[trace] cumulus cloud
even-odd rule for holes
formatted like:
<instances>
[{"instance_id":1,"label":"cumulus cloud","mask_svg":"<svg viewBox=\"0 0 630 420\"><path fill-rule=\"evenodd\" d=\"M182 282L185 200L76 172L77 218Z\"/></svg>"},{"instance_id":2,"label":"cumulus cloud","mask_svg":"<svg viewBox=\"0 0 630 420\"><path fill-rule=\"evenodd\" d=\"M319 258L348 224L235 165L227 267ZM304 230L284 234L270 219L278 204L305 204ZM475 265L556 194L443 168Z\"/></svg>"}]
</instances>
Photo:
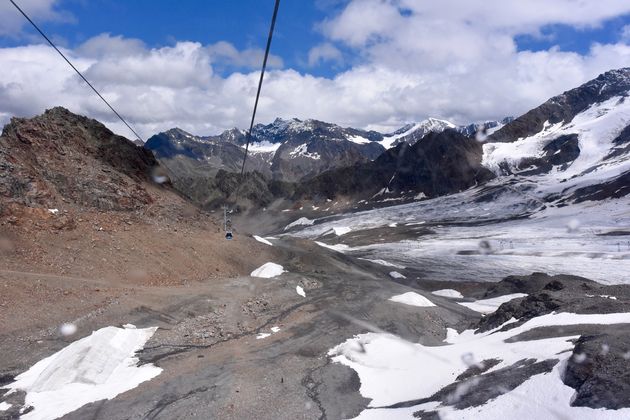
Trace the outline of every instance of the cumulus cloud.
<instances>
[{"instance_id":1,"label":"cumulus cloud","mask_svg":"<svg viewBox=\"0 0 630 420\"><path fill-rule=\"evenodd\" d=\"M595 5L591 2L531 0L483 0L430 2L406 0L351 0L338 9L338 13L317 25L325 41L307 51L310 65L344 59L341 50L352 51L354 66L331 77L319 77L284 68L280 57L274 57L262 91L258 122L268 122L277 117L315 118L355 127L392 130L408 122L431 116L463 123L520 114L553 96L578 85L609 69L627 66L630 61L630 46L626 37L613 44L594 44L586 54L563 51L555 47L541 51L519 51L514 40L517 35L538 33L548 24L565 24L583 28L600 26L608 19L630 12L630 4L624 1L602 0ZM198 134L213 134L232 126L246 127L252 109L263 51L239 50L227 41L206 45L193 42L180 42L162 48L149 48L140 41L102 33L72 50L64 50L73 61L145 138L156 132L177 126ZM121 134L131 135L50 48L40 44L20 47L0 49L0 61L4 69L0 76L0 120L12 115L30 116L58 104L99 119ZM220 71L231 66L231 72Z\"/></svg>"},{"instance_id":2,"label":"cumulus cloud","mask_svg":"<svg viewBox=\"0 0 630 420\"><path fill-rule=\"evenodd\" d=\"M247 49L240 51L231 43L224 41L220 41L216 43L208 46L207 45L206 49L213 63L225 65L230 67L254 69L260 67L264 56L264 51L260 49ZM270 68L279 68L283 67L283 61L278 55L270 54L268 58L267 66Z\"/></svg>"},{"instance_id":3,"label":"cumulus cloud","mask_svg":"<svg viewBox=\"0 0 630 420\"><path fill-rule=\"evenodd\" d=\"M324 43L316 46L310 49L308 55L308 62L309 66L313 67L318 65L324 62L333 62L339 64L343 62L343 56L340 50L336 47L330 43Z\"/></svg>"},{"instance_id":4,"label":"cumulus cloud","mask_svg":"<svg viewBox=\"0 0 630 420\"><path fill-rule=\"evenodd\" d=\"M15 2L33 19L37 21L68 21L72 20L72 16L65 12L59 11L57 7L60 0L20 0ZM8 0L0 2L0 16L3 16L0 20L0 36L7 36L16 38L20 36L23 27L29 24L19 12Z\"/></svg>"}]
</instances>

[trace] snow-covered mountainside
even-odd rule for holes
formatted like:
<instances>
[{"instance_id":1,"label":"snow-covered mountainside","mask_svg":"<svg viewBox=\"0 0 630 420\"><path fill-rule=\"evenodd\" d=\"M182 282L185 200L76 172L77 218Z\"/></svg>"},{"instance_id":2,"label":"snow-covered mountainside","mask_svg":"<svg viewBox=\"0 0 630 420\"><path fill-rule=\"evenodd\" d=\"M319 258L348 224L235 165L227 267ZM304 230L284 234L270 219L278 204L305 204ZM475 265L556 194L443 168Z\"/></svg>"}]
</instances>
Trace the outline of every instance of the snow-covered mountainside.
<instances>
[{"instance_id":1,"label":"snow-covered mountainside","mask_svg":"<svg viewBox=\"0 0 630 420\"><path fill-rule=\"evenodd\" d=\"M608 72L577 88L555 97L508 124L490 136L483 146L483 165L498 175L510 175L533 182L544 187L548 199L568 198L579 201L593 198L620 197L630 193L630 67Z\"/></svg>"}]
</instances>

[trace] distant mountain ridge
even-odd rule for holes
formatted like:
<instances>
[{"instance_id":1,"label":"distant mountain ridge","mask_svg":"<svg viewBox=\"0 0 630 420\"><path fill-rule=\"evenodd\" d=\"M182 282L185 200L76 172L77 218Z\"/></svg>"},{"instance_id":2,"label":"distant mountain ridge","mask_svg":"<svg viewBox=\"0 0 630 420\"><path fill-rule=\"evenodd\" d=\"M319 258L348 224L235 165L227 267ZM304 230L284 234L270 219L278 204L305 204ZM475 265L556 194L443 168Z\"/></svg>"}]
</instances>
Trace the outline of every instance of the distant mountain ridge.
<instances>
[{"instance_id":1,"label":"distant mountain ridge","mask_svg":"<svg viewBox=\"0 0 630 420\"><path fill-rule=\"evenodd\" d=\"M298 182L310 179L328 170L345 167L374 160L388 149L402 143L413 145L430 132L440 133L446 129L455 129L467 135L475 135L472 125L459 127L447 121L432 118L416 123L410 123L392 133L384 134L378 132L344 127L334 124L311 119L303 121L295 118L288 120L278 118L270 124L258 124L253 128L246 168L248 172L256 171L266 178L287 182ZM175 128L151 137L145 145L171 173L176 186L181 179L193 177L214 177L219 170L231 172L240 172L246 141L246 130L233 128L213 136L196 136L181 129ZM486 122L473 127L500 126L501 122Z\"/></svg>"}]
</instances>

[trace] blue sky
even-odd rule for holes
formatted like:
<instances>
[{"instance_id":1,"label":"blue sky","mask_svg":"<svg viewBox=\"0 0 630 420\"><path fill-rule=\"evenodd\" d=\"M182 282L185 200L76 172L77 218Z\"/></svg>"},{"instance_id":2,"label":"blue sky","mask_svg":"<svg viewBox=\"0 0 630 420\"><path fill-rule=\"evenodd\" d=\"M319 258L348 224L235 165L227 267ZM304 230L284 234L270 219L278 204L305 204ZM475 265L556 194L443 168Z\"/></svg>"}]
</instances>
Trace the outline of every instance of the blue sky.
<instances>
[{"instance_id":1,"label":"blue sky","mask_svg":"<svg viewBox=\"0 0 630 420\"><path fill-rule=\"evenodd\" d=\"M589 80L609 69L630 66L630 3L626 0L440 0L282 0L274 39L270 71L264 85L258 121L266 123L277 117L314 118L354 127L387 131L429 117L447 119L458 124L517 116L553 96ZM17 0L101 91L146 136L176 125L197 134L213 134L227 128L247 125L274 0L205 1ZM14 115L31 116L57 105L97 118L122 134L129 134L48 47L6 0L0 4L0 95L0 124Z\"/></svg>"},{"instance_id":2,"label":"blue sky","mask_svg":"<svg viewBox=\"0 0 630 420\"><path fill-rule=\"evenodd\" d=\"M623 28L630 23L630 15L626 14L602 22L602 24L595 27L575 27L564 24L553 24L542 27L539 35L521 35L516 37L516 41L520 50L532 50L536 51L545 50L555 46L564 51L571 51L583 54L587 53L593 43L597 43L606 44L621 41L623 36Z\"/></svg>"},{"instance_id":3,"label":"blue sky","mask_svg":"<svg viewBox=\"0 0 630 420\"><path fill-rule=\"evenodd\" d=\"M266 41L274 1L249 0L221 1L190 0L178 2L163 0L112 1L108 0L64 0L59 3L59 9L64 11L65 19L40 23L46 33L62 46L75 47L90 38L102 33L140 39L149 47L154 48L173 44L178 41L196 41L206 45L226 40L239 49L254 48L263 48ZM329 77L348 67L324 62L322 66L308 66L308 50L325 39L317 28L319 22L339 10L344 1L328 0L317 1L283 0L281 4L273 45L273 52L282 58L285 66ZM22 35L18 38L0 37L0 46L14 46L24 44L26 39ZM223 71L246 70L242 68L228 68ZM35 30L24 28L29 34L36 35ZM349 56L352 51L345 51Z\"/></svg>"}]
</instances>

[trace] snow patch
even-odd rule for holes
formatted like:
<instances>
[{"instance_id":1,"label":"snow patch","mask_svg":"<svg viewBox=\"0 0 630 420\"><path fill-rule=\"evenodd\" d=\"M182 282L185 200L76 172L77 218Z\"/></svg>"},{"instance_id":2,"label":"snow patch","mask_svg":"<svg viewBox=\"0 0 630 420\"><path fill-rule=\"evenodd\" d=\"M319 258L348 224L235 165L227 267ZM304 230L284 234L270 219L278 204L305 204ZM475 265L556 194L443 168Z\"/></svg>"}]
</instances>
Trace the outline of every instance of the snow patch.
<instances>
[{"instance_id":1,"label":"snow patch","mask_svg":"<svg viewBox=\"0 0 630 420\"><path fill-rule=\"evenodd\" d=\"M358 135L354 136L350 135L347 135L346 138L348 141L359 144L367 144L372 143L370 140L364 137Z\"/></svg>"},{"instance_id":2,"label":"snow patch","mask_svg":"<svg viewBox=\"0 0 630 420\"><path fill-rule=\"evenodd\" d=\"M521 293L515 293L487 299L479 300L472 302L458 302L459 305L465 306L474 311L484 314L489 314L494 312L504 303L511 301L511 300L527 296L527 294Z\"/></svg>"},{"instance_id":3,"label":"snow patch","mask_svg":"<svg viewBox=\"0 0 630 420\"><path fill-rule=\"evenodd\" d=\"M359 259L367 261L384 266L392 267L396 268L403 269L406 267L399 265L380 259L376 259L360 258L359 256L358 260Z\"/></svg>"},{"instance_id":4,"label":"snow patch","mask_svg":"<svg viewBox=\"0 0 630 420\"><path fill-rule=\"evenodd\" d=\"M460 299L464 297L459 291L452 289L440 289L442 290L437 290L432 292L433 295L450 298L456 298Z\"/></svg>"},{"instance_id":5,"label":"snow patch","mask_svg":"<svg viewBox=\"0 0 630 420\"><path fill-rule=\"evenodd\" d=\"M306 217L302 217L287 225L283 230L287 230L293 227L298 226L308 226L313 225L315 221L307 218Z\"/></svg>"},{"instance_id":6,"label":"snow patch","mask_svg":"<svg viewBox=\"0 0 630 420\"><path fill-rule=\"evenodd\" d=\"M406 293L399 295L394 296L389 299L391 301L408 305L420 307L430 307L437 306L425 297L415 292L406 292Z\"/></svg>"},{"instance_id":7,"label":"snow patch","mask_svg":"<svg viewBox=\"0 0 630 420\"><path fill-rule=\"evenodd\" d=\"M54 215L57 215L59 211L59 210L55 208L53 209L48 209L48 212Z\"/></svg>"},{"instance_id":8,"label":"snow patch","mask_svg":"<svg viewBox=\"0 0 630 420\"><path fill-rule=\"evenodd\" d=\"M90 335L72 343L63 349L33 365L29 370L17 376L15 381L7 387L13 390L22 390L26 392L25 406L33 406L34 410L20 417L25 420L40 420L58 418L91 402L113 398L159 375L162 369L150 364L137 366L138 358L134 354L140 350L155 332L157 327L138 329L119 328L111 326L95 331Z\"/></svg>"},{"instance_id":9,"label":"snow patch","mask_svg":"<svg viewBox=\"0 0 630 420\"><path fill-rule=\"evenodd\" d=\"M333 231L335 235L340 236L341 236L350 232L351 232L352 229L348 227L333 227Z\"/></svg>"},{"instance_id":10,"label":"snow patch","mask_svg":"<svg viewBox=\"0 0 630 420\"><path fill-rule=\"evenodd\" d=\"M4 402L0 402L0 411L6 411L12 407L12 404L11 404Z\"/></svg>"},{"instance_id":11,"label":"snow patch","mask_svg":"<svg viewBox=\"0 0 630 420\"><path fill-rule=\"evenodd\" d=\"M299 285L298 286L297 284L296 289L297 294L303 297L307 297L306 296L304 289Z\"/></svg>"},{"instance_id":12,"label":"snow patch","mask_svg":"<svg viewBox=\"0 0 630 420\"><path fill-rule=\"evenodd\" d=\"M263 333L265 332L258 333L258 335L256 337L257 341L259 339L264 339L280 331L280 327L276 326L270 328L271 332L272 333Z\"/></svg>"},{"instance_id":13,"label":"snow patch","mask_svg":"<svg viewBox=\"0 0 630 420\"><path fill-rule=\"evenodd\" d=\"M396 271L393 271L389 273L390 277L397 279L404 279L407 277L402 274Z\"/></svg>"},{"instance_id":14,"label":"snow patch","mask_svg":"<svg viewBox=\"0 0 630 420\"><path fill-rule=\"evenodd\" d=\"M266 140L259 142L250 142L248 151L254 153L272 153L277 151L282 144L283 143L272 143ZM240 147L245 148L244 145Z\"/></svg>"},{"instance_id":15,"label":"snow patch","mask_svg":"<svg viewBox=\"0 0 630 420\"><path fill-rule=\"evenodd\" d=\"M308 146L307 144L304 144L297 146L293 151L288 154L293 158L300 156L308 158L315 160L318 160L322 157L317 153L312 153L308 152Z\"/></svg>"},{"instance_id":16,"label":"snow patch","mask_svg":"<svg viewBox=\"0 0 630 420\"><path fill-rule=\"evenodd\" d=\"M251 277L266 278L272 278L280 275L285 272L284 268L280 265L272 262L268 262L263 265L255 270L250 274Z\"/></svg>"},{"instance_id":17,"label":"snow patch","mask_svg":"<svg viewBox=\"0 0 630 420\"><path fill-rule=\"evenodd\" d=\"M342 253L350 249L351 248L347 245L343 244L329 245L322 242L316 241L314 241L317 245Z\"/></svg>"}]
</instances>

